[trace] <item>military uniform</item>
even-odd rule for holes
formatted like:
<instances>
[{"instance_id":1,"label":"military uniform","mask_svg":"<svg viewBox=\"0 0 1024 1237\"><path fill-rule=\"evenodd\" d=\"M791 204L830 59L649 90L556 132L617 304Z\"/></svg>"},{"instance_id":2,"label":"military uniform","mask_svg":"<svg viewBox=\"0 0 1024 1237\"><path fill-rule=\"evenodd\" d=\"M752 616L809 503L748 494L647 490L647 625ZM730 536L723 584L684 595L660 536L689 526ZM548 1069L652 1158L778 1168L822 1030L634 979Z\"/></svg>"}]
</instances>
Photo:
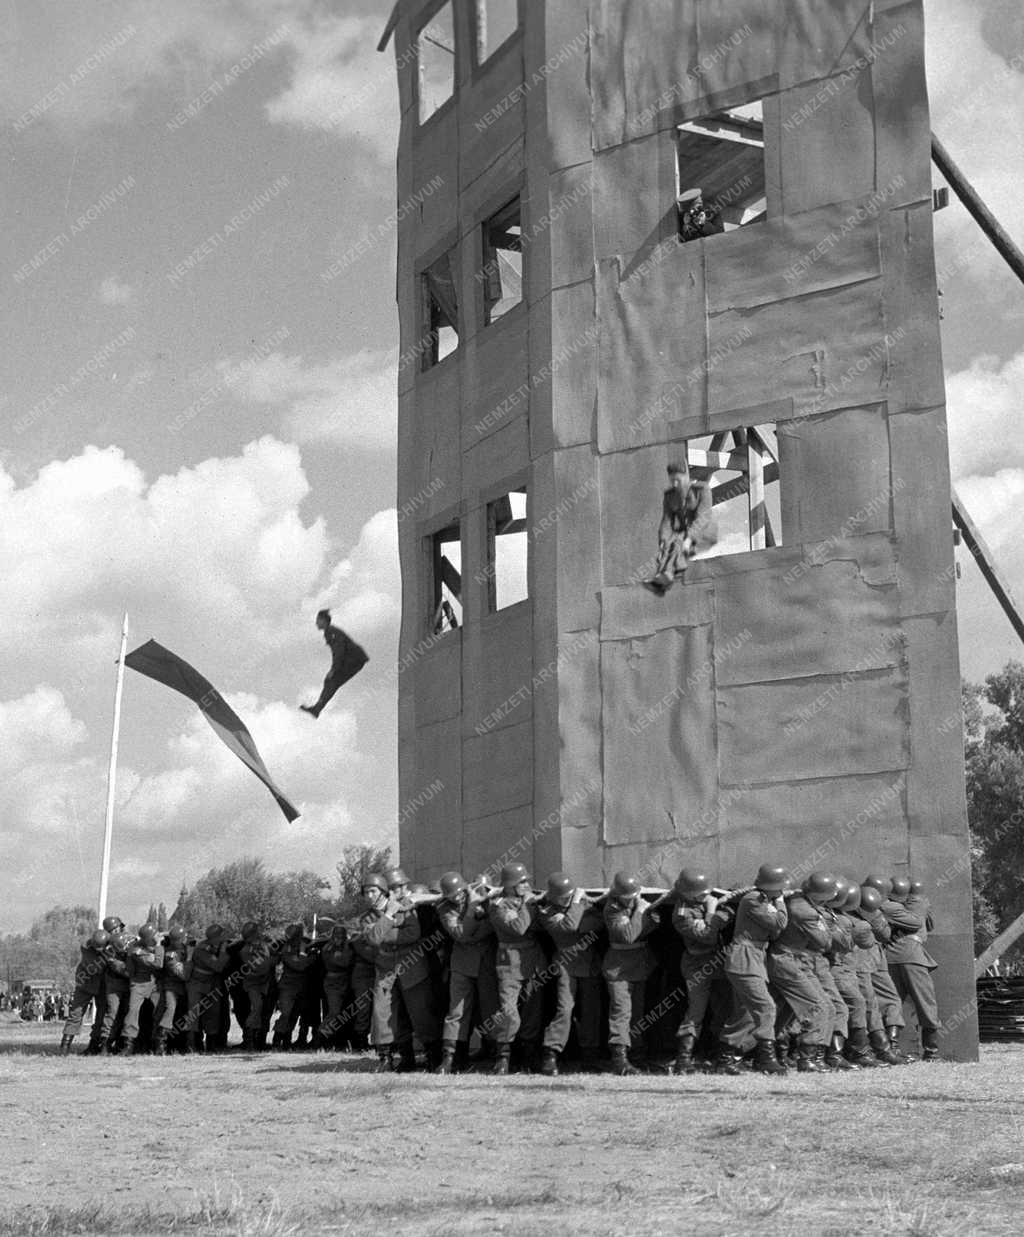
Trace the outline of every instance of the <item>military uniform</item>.
<instances>
[{"instance_id":1,"label":"military uniform","mask_svg":"<svg viewBox=\"0 0 1024 1237\"><path fill-rule=\"evenodd\" d=\"M499 1010L495 1018L495 1038L499 1045L511 1045L518 1035L528 1051L532 1053L541 1034L542 1026L541 988L544 956L538 937L540 929L536 905L528 898L511 892L491 900L488 905L488 916L497 938L496 971Z\"/></svg>"},{"instance_id":2,"label":"military uniform","mask_svg":"<svg viewBox=\"0 0 1024 1237\"><path fill-rule=\"evenodd\" d=\"M608 938L608 948L604 956L602 970L609 996L609 1046L627 1049L633 1047L642 1051L643 1037L639 1027L643 1018L646 983L654 968L654 959L646 939L657 926L650 905L637 895L629 906L623 906L610 897L604 907L603 916Z\"/></svg>"},{"instance_id":3,"label":"military uniform","mask_svg":"<svg viewBox=\"0 0 1024 1237\"><path fill-rule=\"evenodd\" d=\"M164 965L164 949L160 944L147 945L139 941L128 950L127 965L130 989L128 1008L124 1023L123 1034L126 1045L133 1045L139 1036L139 1021L142 1007L147 1001L155 1006L158 999L158 981Z\"/></svg>"},{"instance_id":4,"label":"military uniform","mask_svg":"<svg viewBox=\"0 0 1024 1237\"><path fill-rule=\"evenodd\" d=\"M293 1031L299 1015L306 982L306 973L316 962L315 956L308 952L305 942L300 938L285 942L277 956L277 960L280 967L276 1005L278 1016L274 1026L273 1043L278 1046L289 1047Z\"/></svg>"},{"instance_id":5,"label":"military uniform","mask_svg":"<svg viewBox=\"0 0 1024 1237\"><path fill-rule=\"evenodd\" d=\"M364 918L364 939L376 948L375 961L376 970L373 1000L373 1039L377 1049L394 1045L400 1048L407 1063L411 1057L413 1032L432 1053L439 1038L439 1021L434 1003L426 952L420 942L420 926L414 903L408 898L396 899L392 896L380 911L370 911Z\"/></svg>"},{"instance_id":6,"label":"military uniform","mask_svg":"<svg viewBox=\"0 0 1024 1237\"><path fill-rule=\"evenodd\" d=\"M186 1024L190 1047L197 1047L196 1036L200 1031L212 1040L220 1034L222 993L221 977L228 967L229 959L225 942L214 946L208 939L198 943L193 950L187 983L188 1009Z\"/></svg>"},{"instance_id":7,"label":"military uniform","mask_svg":"<svg viewBox=\"0 0 1024 1237\"><path fill-rule=\"evenodd\" d=\"M496 940L486 904L464 893L455 900L445 899L439 903L438 915L441 928L451 942L447 1011L442 1030L442 1042L446 1046L469 1042L474 1020L493 1034L495 1015L498 1008L498 991L495 967Z\"/></svg>"},{"instance_id":8,"label":"military uniform","mask_svg":"<svg viewBox=\"0 0 1024 1237\"><path fill-rule=\"evenodd\" d=\"M773 1041L775 1035L776 1005L768 987L768 945L777 939L788 925L789 912L785 902L780 907L773 896L754 889L742 896L737 906L733 937L726 951L724 969L733 993L734 1013L721 1031L722 1044L741 1052L750 1046L751 1039L767 1042Z\"/></svg>"},{"instance_id":9,"label":"military uniform","mask_svg":"<svg viewBox=\"0 0 1024 1237\"><path fill-rule=\"evenodd\" d=\"M812 903L802 894L796 893L788 899L788 923L768 949L768 973L772 988L781 995L800 1024L801 1048L823 1048L829 1043L836 1010L832 997L824 990L816 970L824 960L824 952L831 944L831 935L820 908ZM821 962L814 961L817 954Z\"/></svg>"},{"instance_id":10,"label":"military uniform","mask_svg":"<svg viewBox=\"0 0 1024 1237\"><path fill-rule=\"evenodd\" d=\"M162 1047L166 1040L176 1029L176 1019L185 1014L187 995L186 972L187 950L184 944L177 948L165 944L162 970L158 978L159 996L156 1026L158 1048Z\"/></svg>"},{"instance_id":11,"label":"military uniform","mask_svg":"<svg viewBox=\"0 0 1024 1237\"><path fill-rule=\"evenodd\" d=\"M64 1037L72 1039L80 1033L85 1015L91 1003L95 1003L94 1021L99 1024L102 1018L100 996L106 965L104 950L87 944L80 947L80 958L75 971L75 985L67 1021L63 1033Z\"/></svg>"},{"instance_id":12,"label":"military uniform","mask_svg":"<svg viewBox=\"0 0 1024 1237\"><path fill-rule=\"evenodd\" d=\"M130 983L127 962L127 951L117 951L112 945L108 949L104 979L105 1007L101 1027L99 1042L103 1044L115 1043L120 1036L127 1010L130 992Z\"/></svg>"},{"instance_id":13,"label":"military uniform","mask_svg":"<svg viewBox=\"0 0 1024 1237\"><path fill-rule=\"evenodd\" d=\"M712 998L713 988L724 980L724 955L720 940L722 932L733 916L725 907L719 908L717 898L713 902L709 894L697 906L680 899L672 911L672 926L682 939L684 949L680 962L680 970L686 985L687 1003L684 1017L677 1030L677 1038L694 1040L700 1035Z\"/></svg>"},{"instance_id":14,"label":"military uniform","mask_svg":"<svg viewBox=\"0 0 1024 1237\"><path fill-rule=\"evenodd\" d=\"M320 954L323 971L322 989L326 1008L326 1014L318 1029L318 1037L323 1044L337 1043L341 1038L351 1018L352 974L356 959L355 952L347 937L332 936L324 945Z\"/></svg>"},{"instance_id":15,"label":"military uniform","mask_svg":"<svg viewBox=\"0 0 1024 1237\"><path fill-rule=\"evenodd\" d=\"M559 1053L564 1051L572 1027L574 1010L576 1014L577 1043L585 1058L593 1057L600 1045L601 995L601 961L597 946L603 927L603 915L585 898L576 898L565 907L544 899L537 905L537 915L541 926L554 943L555 951L556 1011L544 1031L543 1046Z\"/></svg>"},{"instance_id":16,"label":"military uniform","mask_svg":"<svg viewBox=\"0 0 1024 1237\"><path fill-rule=\"evenodd\" d=\"M259 936L246 940L239 950L240 969L238 973L240 984L245 996L246 1015L243 1024L243 1045L254 1050L266 1048L266 1034L265 1029L270 1013L269 1005L275 977L276 956L269 943Z\"/></svg>"},{"instance_id":17,"label":"military uniform","mask_svg":"<svg viewBox=\"0 0 1024 1237\"><path fill-rule=\"evenodd\" d=\"M941 1024L931 971L938 966L924 947L927 936L927 903L923 898L911 895L905 904L892 900L884 902L881 911L890 928L891 938L884 951L889 971L901 1001L911 1000L916 1014L926 1056L937 1055L937 1035Z\"/></svg>"},{"instance_id":18,"label":"military uniform","mask_svg":"<svg viewBox=\"0 0 1024 1237\"><path fill-rule=\"evenodd\" d=\"M352 971L352 995L351 1040L353 1048L361 1051L367 1047L371 1032L373 1008L373 997L376 974L376 947L366 940L364 932L369 916L363 916L351 926L349 939L355 956Z\"/></svg>"},{"instance_id":19,"label":"military uniform","mask_svg":"<svg viewBox=\"0 0 1024 1237\"><path fill-rule=\"evenodd\" d=\"M874 937L873 958L873 968L870 974L880 1015L887 1031L893 1028L901 1029L906 1025L902 1012L902 1002L889 970L883 950L892 937L891 929L881 910L867 911L862 909L857 913L868 925Z\"/></svg>"}]
</instances>

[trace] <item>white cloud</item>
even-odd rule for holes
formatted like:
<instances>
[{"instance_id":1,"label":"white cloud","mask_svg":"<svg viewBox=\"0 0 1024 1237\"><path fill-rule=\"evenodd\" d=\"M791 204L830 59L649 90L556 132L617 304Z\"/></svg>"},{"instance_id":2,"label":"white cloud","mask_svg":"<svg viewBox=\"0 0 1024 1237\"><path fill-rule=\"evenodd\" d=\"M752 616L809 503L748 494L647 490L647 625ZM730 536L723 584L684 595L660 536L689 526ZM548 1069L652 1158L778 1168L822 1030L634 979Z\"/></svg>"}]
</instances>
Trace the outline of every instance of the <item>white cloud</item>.
<instances>
[{"instance_id":1,"label":"white cloud","mask_svg":"<svg viewBox=\"0 0 1024 1237\"><path fill-rule=\"evenodd\" d=\"M399 567L397 513L395 508L378 512L363 526L358 540L348 557L339 562L332 571L328 585L319 596L317 607L330 608L334 622L358 639L373 632L385 632L397 644L401 610L401 584Z\"/></svg>"},{"instance_id":2,"label":"white cloud","mask_svg":"<svg viewBox=\"0 0 1024 1237\"><path fill-rule=\"evenodd\" d=\"M985 356L977 357L968 369L946 377L946 388L950 459L954 479L995 472L1008 467L1024 466L1024 445L1014 433L1008 431L1024 406L1024 350L1001 366L995 357Z\"/></svg>"},{"instance_id":3,"label":"white cloud","mask_svg":"<svg viewBox=\"0 0 1024 1237\"><path fill-rule=\"evenodd\" d=\"M283 436L301 442L328 441L351 449L394 451L397 439L397 370L394 350L367 350L320 364L306 363L301 356L274 352L264 358L235 365L229 361L221 362L217 371L229 382L233 396L253 404L278 405L283 412Z\"/></svg>"},{"instance_id":4,"label":"white cloud","mask_svg":"<svg viewBox=\"0 0 1024 1237\"><path fill-rule=\"evenodd\" d=\"M119 281L116 276L112 275L103 279L98 290L98 298L102 304L109 306L125 306L131 304L135 298L136 290L131 284Z\"/></svg>"},{"instance_id":5,"label":"white cloud","mask_svg":"<svg viewBox=\"0 0 1024 1237\"><path fill-rule=\"evenodd\" d=\"M322 519L305 526L298 511L309 490L297 448L267 437L246 446L238 457L208 460L148 484L141 470L117 448L88 447L76 457L51 463L21 488L0 468L0 575L6 583L0 598L0 649L23 658L42 655L81 657L91 639L110 640L122 603L130 607L135 632L149 628L162 632L172 647L174 634L203 632L215 666L236 649L243 631L246 661L289 639L305 595L311 591L325 566L327 538Z\"/></svg>"}]
</instances>

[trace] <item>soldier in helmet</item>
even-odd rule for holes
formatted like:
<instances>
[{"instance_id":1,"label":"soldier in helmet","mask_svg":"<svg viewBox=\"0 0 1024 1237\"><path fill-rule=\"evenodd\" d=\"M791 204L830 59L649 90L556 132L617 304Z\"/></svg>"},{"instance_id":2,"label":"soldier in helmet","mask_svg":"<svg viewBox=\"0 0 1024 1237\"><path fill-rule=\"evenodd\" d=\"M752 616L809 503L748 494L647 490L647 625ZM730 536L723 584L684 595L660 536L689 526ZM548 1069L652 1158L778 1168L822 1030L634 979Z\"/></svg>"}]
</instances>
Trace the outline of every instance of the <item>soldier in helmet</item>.
<instances>
[{"instance_id":1,"label":"soldier in helmet","mask_svg":"<svg viewBox=\"0 0 1024 1237\"><path fill-rule=\"evenodd\" d=\"M68 1018L64 1028L60 1048L60 1056L69 1055L74 1038L80 1033L84 1017L90 1005L95 1003L94 1024L98 1025L102 1022L103 1010L100 995L103 978L106 968L105 951L109 943L109 932L98 928L80 948L80 957L75 973L75 986Z\"/></svg>"},{"instance_id":2,"label":"soldier in helmet","mask_svg":"<svg viewBox=\"0 0 1024 1237\"><path fill-rule=\"evenodd\" d=\"M399 1055L398 1072L407 1072L416 1069L414 1032L425 1048L429 1067L435 1068L441 1063L440 1022L435 1005L429 967L423 949L416 947L421 938L420 922L415 905L407 895L408 879L400 868L384 872L385 895L376 884L368 890L373 899L363 930L364 939L376 949L373 1006L374 1042L378 1053L379 1069L393 1068L393 1054L397 1047Z\"/></svg>"},{"instance_id":3,"label":"soldier in helmet","mask_svg":"<svg viewBox=\"0 0 1024 1237\"><path fill-rule=\"evenodd\" d=\"M903 1064L907 1063L899 1049L900 1034L905 1025L902 1009L902 1003L888 968L883 950L893 934L882 910L885 899L878 883L865 883L861 888L861 904L857 913L869 927L875 940L872 954L873 964L870 976L886 1040L889 1064ZM867 878L876 881L881 880L887 892L891 889L891 882L886 878ZM876 1056L880 1052L876 1044Z\"/></svg>"},{"instance_id":4,"label":"soldier in helmet","mask_svg":"<svg viewBox=\"0 0 1024 1237\"><path fill-rule=\"evenodd\" d=\"M902 1002L911 1001L917 1018L922 1046L922 1061L938 1060L938 1038L941 1026L932 973L937 964L926 949L928 908L922 895L912 896L910 880L895 876L891 882L889 897L882 905L881 911L889 926L891 935L885 953L889 971Z\"/></svg>"},{"instance_id":5,"label":"soldier in helmet","mask_svg":"<svg viewBox=\"0 0 1024 1237\"><path fill-rule=\"evenodd\" d=\"M246 921L241 928L242 945L238 953L239 969L246 1013L242 1028L243 1035L242 1046L244 1050L258 1051L266 1047L265 1025L271 1015L269 1007L277 957L257 921Z\"/></svg>"},{"instance_id":6,"label":"soldier in helmet","mask_svg":"<svg viewBox=\"0 0 1024 1237\"><path fill-rule=\"evenodd\" d=\"M621 1077L640 1073L629 1057L630 1049L642 1061L644 1052L643 1037L639 1029L643 1016L646 983L654 968L654 959L646 940L657 926L651 905L643 898L639 879L635 875L619 872L614 877L604 906L603 915L608 938L608 948L604 956L602 970L609 996L609 1042L613 1071Z\"/></svg>"},{"instance_id":7,"label":"soldier in helmet","mask_svg":"<svg viewBox=\"0 0 1024 1237\"><path fill-rule=\"evenodd\" d=\"M310 952L302 923L287 925L284 934L284 941L276 952L276 959L280 973L278 981L277 1006L278 1018L274 1025L273 1046L283 1050L290 1050L292 1035L298 1018L306 980L306 973L316 960Z\"/></svg>"},{"instance_id":8,"label":"soldier in helmet","mask_svg":"<svg viewBox=\"0 0 1024 1237\"><path fill-rule=\"evenodd\" d=\"M726 952L724 968L733 993L734 1014L722 1029L717 1071L729 1074L739 1074L739 1057L752 1040L755 1048L754 1065L759 1071L771 1074L785 1073L785 1066L777 1060L775 1037L776 1005L768 986L768 949L782 934L789 922L789 911L783 896L789 878L784 868L763 864L756 875L753 889L743 894L738 901L733 936Z\"/></svg>"},{"instance_id":9,"label":"soldier in helmet","mask_svg":"<svg viewBox=\"0 0 1024 1237\"><path fill-rule=\"evenodd\" d=\"M127 962L130 989L128 1007L124 1022L123 1032L124 1042L123 1052L127 1057L134 1054L139 1033L139 1023L143 1005L148 1003L154 1006L159 998L158 981L164 965L164 953L156 927L147 923L139 929L138 939L128 949Z\"/></svg>"},{"instance_id":10,"label":"soldier in helmet","mask_svg":"<svg viewBox=\"0 0 1024 1237\"><path fill-rule=\"evenodd\" d=\"M352 1012L350 1041L355 1051L365 1051L371 1041L377 948L366 939L366 929L377 919L373 907L386 903L388 888L382 873L368 873L361 883L360 893L365 905L364 911L350 927L349 937L355 956L352 975ZM390 1047L385 1057L379 1057L378 1069L390 1069Z\"/></svg>"},{"instance_id":11,"label":"soldier in helmet","mask_svg":"<svg viewBox=\"0 0 1024 1237\"><path fill-rule=\"evenodd\" d=\"M852 961L853 939L852 923L841 913L852 885L845 878L835 877L835 894L820 909L830 934L830 944L823 954L812 953L815 974L833 1005L832 1033L824 1058L824 1064L835 1071L857 1069L857 1063L850 1059L846 1051L855 1027L866 1028L866 1012ZM877 1064L868 1052L871 1066Z\"/></svg>"},{"instance_id":12,"label":"soldier in helmet","mask_svg":"<svg viewBox=\"0 0 1024 1237\"><path fill-rule=\"evenodd\" d=\"M713 893L710 881L703 873L684 867L674 883L676 902L672 917L673 928L682 938L684 949L679 966L686 985L687 1003L685 1015L677 1030L675 1073L692 1074L697 1068L693 1059L694 1046L700 1034L711 1002L713 985L724 983L724 959L720 939L723 931L732 922L733 912L724 900Z\"/></svg>"},{"instance_id":13,"label":"soldier in helmet","mask_svg":"<svg viewBox=\"0 0 1024 1237\"><path fill-rule=\"evenodd\" d=\"M158 981L159 1000L157 1005L154 1041L154 1051L156 1055L166 1055L168 1039L174 1031L176 1019L183 1015L186 1007L187 993L186 971L188 947L186 930L179 926L173 926L166 935L163 942L163 965Z\"/></svg>"},{"instance_id":14,"label":"soldier in helmet","mask_svg":"<svg viewBox=\"0 0 1024 1237\"><path fill-rule=\"evenodd\" d=\"M725 229L720 210L713 205L705 205L701 188L691 188L680 193L677 199L680 239L684 242L723 233Z\"/></svg>"},{"instance_id":15,"label":"soldier in helmet","mask_svg":"<svg viewBox=\"0 0 1024 1237\"><path fill-rule=\"evenodd\" d=\"M684 455L668 466L669 487L664 491L662 516L658 531L659 552L654 577L644 584L653 592L663 595L675 581L684 577L690 561L699 550L714 545L717 539L711 492L705 482L691 482L688 463Z\"/></svg>"},{"instance_id":16,"label":"soldier in helmet","mask_svg":"<svg viewBox=\"0 0 1024 1237\"><path fill-rule=\"evenodd\" d=\"M527 1069L534 1065L542 1029L541 980L536 979L543 966L544 958L539 939L540 926L528 871L523 863L511 862L503 865L500 874L501 893L488 902L488 915L497 939L496 969L499 1007L496 1022L497 1055L493 1069L494 1074L503 1075L509 1073L513 1042L519 1037Z\"/></svg>"},{"instance_id":17,"label":"soldier in helmet","mask_svg":"<svg viewBox=\"0 0 1024 1237\"><path fill-rule=\"evenodd\" d=\"M601 1025L601 960L597 948L603 925L603 915L566 873L556 872L548 877L546 894L537 905L538 921L555 945L553 964L556 986L556 1012L544 1030L541 1074L557 1076L559 1060L568 1040L575 1010L577 1038L584 1068L590 1071L597 1069Z\"/></svg>"},{"instance_id":18,"label":"soldier in helmet","mask_svg":"<svg viewBox=\"0 0 1024 1237\"><path fill-rule=\"evenodd\" d=\"M799 1069L803 1072L821 1072L825 1070L824 1057L830 1043L836 1010L832 998L825 990L816 972L815 954L824 954L831 944L831 934L823 912L825 905L837 892L836 878L827 873L812 872L800 889L788 898L788 923L768 948L768 973L773 989L782 996L799 1026Z\"/></svg>"},{"instance_id":19,"label":"soldier in helmet","mask_svg":"<svg viewBox=\"0 0 1024 1237\"><path fill-rule=\"evenodd\" d=\"M95 999L96 1003L96 1010L88 1044L86 1050L86 1055L98 1055L105 1045L100 1045L103 1021L102 1012L106 1010L106 968L104 970ZM110 953L109 938L115 933L125 931L125 926L122 920L117 915L108 915L102 920L101 929L108 934L108 945L105 952Z\"/></svg>"},{"instance_id":20,"label":"soldier in helmet","mask_svg":"<svg viewBox=\"0 0 1024 1237\"><path fill-rule=\"evenodd\" d=\"M206 930L204 939L195 946L191 961L191 975L187 982L188 1006L186 1025L188 1051L201 1051L204 1047L200 1036L205 1034L207 1050L217 1051L221 1020L222 989L220 981L230 962L228 933L220 924L211 924Z\"/></svg>"},{"instance_id":21,"label":"soldier in helmet","mask_svg":"<svg viewBox=\"0 0 1024 1237\"><path fill-rule=\"evenodd\" d=\"M442 1027L442 1058L436 1072L446 1075L468 1063L469 1040L474 1021L486 1026L492 1023L498 1004L495 958L496 940L485 900L478 889L471 888L459 872L450 871L442 875L440 882L441 900L437 907L441 929L451 941L447 1014Z\"/></svg>"},{"instance_id":22,"label":"soldier in helmet","mask_svg":"<svg viewBox=\"0 0 1024 1237\"><path fill-rule=\"evenodd\" d=\"M347 1026L351 1016L352 984L352 974L356 956L349 940L348 928L342 923L334 923L331 928L327 941L323 944L320 956L323 969L322 989L326 1008L326 1015L317 1030L317 1043L324 1048L336 1047Z\"/></svg>"},{"instance_id":23,"label":"soldier in helmet","mask_svg":"<svg viewBox=\"0 0 1024 1237\"><path fill-rule=\"evenodd\" d=\"M876 944L872 930L861 914L862 888L852 884L842 912L851 928L853 947L850 957L865 1009L865 1028L863 1032L854 1026L852 1017L848 1047L850 1059L861 1066L897 1064L897 1059L891 1057L877 998L871 976L875 965Z\"/></svg>"},{"instance_id":24,"label":"soldier in helmet","mask_svg":"<svg viewBox=\"0 0 1024 1237\"><path fill-rule=\"evenodd\" d=\"M128 951L132 943L131 937L124 931L111 932L105 952L105 962L106 968L104 978L105 1008L98 1039L98 1053L103 1055L116 1050L128 1008L130 985L128 966Z\"/></svg>"}]
</instances>

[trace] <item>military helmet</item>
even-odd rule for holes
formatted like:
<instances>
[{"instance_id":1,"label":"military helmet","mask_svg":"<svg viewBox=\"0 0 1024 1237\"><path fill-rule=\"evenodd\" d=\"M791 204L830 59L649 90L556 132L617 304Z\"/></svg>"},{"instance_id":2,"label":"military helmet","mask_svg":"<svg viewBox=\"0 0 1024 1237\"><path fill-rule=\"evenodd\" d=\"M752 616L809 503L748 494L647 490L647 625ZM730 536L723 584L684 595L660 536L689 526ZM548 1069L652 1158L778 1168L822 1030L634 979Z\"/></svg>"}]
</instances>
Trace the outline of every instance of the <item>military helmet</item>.
<instances>
[{"instance_id":1,"label":"military helmet","mask_svg":"<svg viewBox=\"0 0 1024 1237\"><path fill-rule=\"evenodd\" d=\"M870 874L863 879L862 885L872 887L878 890L884 899L888 897L891 891L892 883L890 878L874 874Z\"/></svg>"},{"instance_id":2,"label":"military helmet","mask_svg":"<svg viewBox=\"0 0 1024 1237\"><path fill-rule=\"evenodd\" d=\"M874 886L865 884L861 887L860 894L860 903L861 909L871 912L879 909L883 903L884 899L880 891Z\"/></svg>"},{"instance_id":3,"label":"military helmet","mask_svg":"<svg viewBox=\"0 0 1024 1237\"><path fill-rule=\"evenodd\" d=\"M388 882L382 874L378 873L370 873L363 877L360 886L361 893L370 888L376 888L384 893L388 893Z\"/></svg>"},{"instance_id":4,"label":"military helmet","mask_svg":"<svg viewBox=\"0 0 1024 1237\"><path fill-rule=\"evenodd\" d=\"M893 877L891 883L890 897L895 900L900 901L906 898L910 894L911 883L907 878Z\"/></svg>"},{"instance_id":5,"label":"military helmet","mask_svg":"<svg viewBox=\"0 0 1024 1237\"><path fill-rule=\"evenodd\" d=\"M88 941L89 945L95 949L102 949L107 945L110 939L109 932L100 928L93 932Z\"/></svg>"},{"instance_id":6,"label":"military helmet","mask_svg":"<svg viewBox=\"0 0 1024 1237\"><path fill-rule=\"evenodd\" d=\"M123 953L128 947L130 943L130 938L127 932L121 931L117 931L110 934L109 943L118 951Z\"/></svg>"},{"instance_id":7,"label":"military helmet","mask_svg":"<svg viewBox=\"0 0 1024 1237\"><path fill-rule=\"evenodd\" d=\"M761 892L777 894L782 892L788 882L788 874L785 868L768 864L762 864L757 873L754 880L755 887Z\"/></svg>"},{"instance_id":8,"label":"military helmet","mask_svg":"<svg viewBox=\"0 0 1024 1237\"><path fill-rule=\"evenodd\" d=\"M525 865L518 862L513 862L504 865L501 869L500 876L500 883L503 889L511 890L521 883L529 881L530 875Z\"/></svg>"},{"instance_id":9,"label":"military helmet","mask_svg":"<svg viewBox=\"0 0 1024 1237\"><path fill-rule=\"evenodd\" d=\"M141 943L148 947L152 947L157 943L158 937L157 929L151 924L145 924L139 929L138 938Z\"/></svg>"},{"instance_id":10,"label":"military helmet","mask_svg":"<svg viewBox=\"0 0 1024 1237\"><path fill-rule=\"evenodd\" d=\"M301 940L305 933L304 925L299 922L287 924L284 930L284 938L289 941Z\"/></svg>"},{"instance_id":11,"label":"military helmet","mask_svg":"<svg viewBox=\"0 0 1024 1237\"><path fill-rule=\"evenodd\" d=\"M915 880L910 882L910 893L916 896L920 896L923 892L924 888L923 882Z\"/></svg>"},{"instance_id":12,"label":"military helmet","mask_svg":"<svg viewBox=\"0 0 1024 1237\"><path fill-rule=\"evenodd\" d=\"M460 873L452 870L443 874L440 879L440 893L447 899L453 899L467 889L467 883Z\"/></svg>"},{"instance_id":13,"label":"military helmet","mask_svg":"<svg viewBox=\"0 0 1024 1237\"><path fill-rule=\"evenodd\" d=\"M711 890L711 883L709 878L698 870L684 867L677 876L674 886L676 893L683 897L690 896L695 897L708 895Z\"/></svg>"},{"instance_id":14,"label":"military helmet","mask_svg":"<svg viewBox=\"0 0 1024 1237\"><path fill-rule=\"evenodd\" d=\"M242 925L241 934L243 940L250 941L256 938L260 935L260 925L254 921L247 921Z\"/></svg>"},{"instance_id":15,"label":"military helmet","mask_svg":"<svg viewBox=\"0 0 1024 1237\"><path fill-rule=\"evenodd\" d=\"M842 877L836 877L836 891L832 898L829 899L827 905L834 909L842 909L844 906L851 887L851 882Z\"/></svg>"},{"instance_id":16,"label":"military helmet","mask_svg":"<svg viewBox=\"0 0 1024 1237\"><path fill-rule=\"evenodd\" d=\"M859 886L852 885L848 890L842 909L845 911L857 910L862 904L862 892Z\"/></svg>"},{"instance_id":17,"label":"military helmet","mask_svg":"<svg viewBox=\"0 0 1024 1237\"><path fill-rule=\"evenodd\" d=\"M547 882L547 897L553 901L561 901L571 896L575 887L572 878L563 872L556 872L549 875Z\"/></svg>"},{"instance_id":18,"label":"military helmet","mask_svg":"<svg viewBox=\"0 0 1024 1237\"><path fill-rule=\"evenodd\" d=\"M205 932L205 940L211 944L223 939L226 934L225 928L219 924L215 923L208 926Z\"/></svg>"},{"instance_id":19,"label":"military helmet","mask_svg":"<svg viewBox=\"0 0 1024 1237\"><path fill-rule=\"evenodd\" d=\"M401 886L405 886L409 884L409 879L400 867L396 867L385 871L384 878L389 889Z\"/></svg>"},{"instance_id":20,"label":"military helmet","mask_svg":"<svg viewBox=\"0 0 1024 1237\"><path fill-rule=\"evenodd\" d=\"M103 919L101 927L108 933L121 931L125 928L123 922L118 916L108 916Z\"/></svg>"},{"instance_id":21,"label":"military helmet","mask_svg":"<svg viewBox=\"0 0 1024 1237\"><path fill-rule=\"evenodd\" d=\"M167 932L166 943L176 947L186 942L187 938L187 933L185 928L176 925L171 927Z\"/></svg>"},{"instance_id":22,"label":"military helmet","mask_svg":"<svg viewBox=\"0 0 1024 1237\"><path fill-rule=\"evenodd\" d=\"M611 896L622 899L631 898L641 893L641 884L637 877L629 873L619 872L614 875L610 891Z\"/></svg>"},{"instance_id":23,"label":"military helmet","mask_svg":"<svg viewBox=\"0 0 1024 1237\"><path fill-rule=\"evenodd\" d=\"M333 939L347 939L348 935L348 928L343 922L337 922L332 925L329 936Z\"/></svg>"},{"instance_id":24,"label":"military helmet","mask_svg":"<svg viewBox=\"0 0 1024 1237\"><path fill-rule=\"evenodd\" d=\"M837 880L832 874L821 872L812 872L802 883L801 890L805 897L816 905L822 905L829 901L835 896L837 889Z\"/></svg>"}]
</instances>

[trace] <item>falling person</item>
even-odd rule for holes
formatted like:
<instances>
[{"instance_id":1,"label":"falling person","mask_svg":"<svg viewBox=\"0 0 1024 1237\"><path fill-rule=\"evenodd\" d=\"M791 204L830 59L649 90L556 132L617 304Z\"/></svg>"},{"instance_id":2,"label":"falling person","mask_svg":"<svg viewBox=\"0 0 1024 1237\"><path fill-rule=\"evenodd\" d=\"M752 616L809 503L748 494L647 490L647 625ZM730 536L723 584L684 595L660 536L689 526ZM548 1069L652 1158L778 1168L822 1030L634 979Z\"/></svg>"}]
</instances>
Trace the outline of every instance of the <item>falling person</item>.
<instances>
[{"instance_id":1,"label":"falling person","mask_svg":"<svg viewBox=\"0 0 1024 1237\"><path fill-rule=\"evenodd\" d=\"M331 650L332 661L331 668L326 677L318 700L313 705L300 705L302 709L316 718L339 689L343 685L362 669L369 659L365 651L339 628L332 625L330 610L320 610L316 616L316 627L324 633L324 638Z\"/></svg>"},{"instance_id":2,"label":"falling person","mask_svg":"<svg viewBox=\"0 0 1024 1237\"><path fill-rule=\"evenodd\" d=\"M663 595L675 581L684 577L689 561L698 551L714 545L717 539L710 488L703 482L691 482L687 462L676 462L668 466L669 488L664 491L662 516L658 531L659 549L655 576L643 584L659 595Z\"/></svg>"}]
</instances>

